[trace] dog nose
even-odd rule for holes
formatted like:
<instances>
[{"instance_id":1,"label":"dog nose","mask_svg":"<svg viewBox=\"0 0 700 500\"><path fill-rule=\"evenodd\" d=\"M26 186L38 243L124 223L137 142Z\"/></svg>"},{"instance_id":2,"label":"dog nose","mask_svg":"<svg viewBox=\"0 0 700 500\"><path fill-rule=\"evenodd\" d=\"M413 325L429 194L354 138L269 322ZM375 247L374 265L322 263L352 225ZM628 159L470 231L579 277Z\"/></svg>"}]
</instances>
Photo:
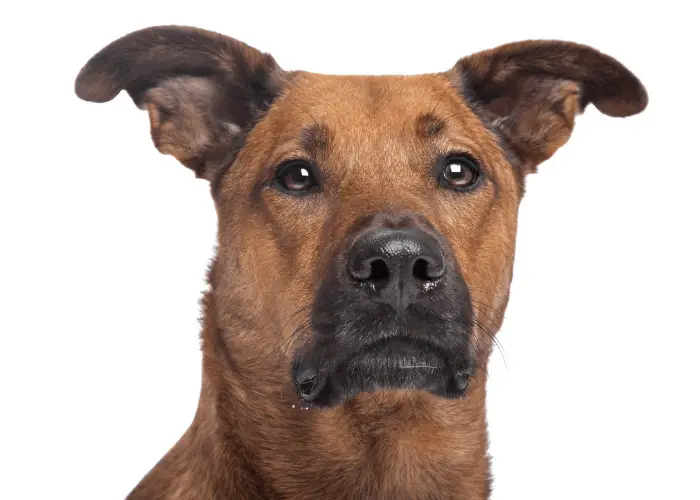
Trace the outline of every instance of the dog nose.
<instances>
[{"instance_id":1,"label":"dog nose","mask_svg":"<svg viewBox=\"0 0 700 500\"><path fill-rule=\"evenodd\" d=\"M402 311L422 295L435 289L444 275L446 267L442 248L436 239L420 229L414 228L394 229L382 228L368 232L359 238L351 247L348 258L348 273L354 281L365 286L365 290L391 305L398 311Z\"/></svg>"}]
</instances>

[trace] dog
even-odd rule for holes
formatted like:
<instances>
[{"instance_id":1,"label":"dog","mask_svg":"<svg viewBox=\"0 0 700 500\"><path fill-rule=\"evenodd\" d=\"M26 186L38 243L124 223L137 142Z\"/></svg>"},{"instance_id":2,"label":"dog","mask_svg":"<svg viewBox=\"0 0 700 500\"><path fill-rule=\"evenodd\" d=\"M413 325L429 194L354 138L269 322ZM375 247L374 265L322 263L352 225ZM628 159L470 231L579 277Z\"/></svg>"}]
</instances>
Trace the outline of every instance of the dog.
<instances>
[{"instance_id":1,"label":"dog","mask_svg":"<svg viewBox=\"0 0 700 500\"><path fill-rule=\"evenodd\" d=\"M133 32L107 45L85 64L74 83L77 96L86 101L108 102L125 89L138 107L148 112L153 143L160 152L172 156L209 183L218 218L217 252L208 272L210 287L202 299L203 386L195 418L182 437L129 494L128 499L326 499L488 499L491 481L485 413L486 364L509 299L519 203L525 192L525 178L569 140L576 116L590 104L609 117L625 117L639 113L647 107L647 92L637 77L615 59L591 47L570 42L533 40L507 44L465 57L444 73L403 76L342 76L283 70L272 56L222 34L192 27L158 26Z\"/></svg>"}]
</instances>

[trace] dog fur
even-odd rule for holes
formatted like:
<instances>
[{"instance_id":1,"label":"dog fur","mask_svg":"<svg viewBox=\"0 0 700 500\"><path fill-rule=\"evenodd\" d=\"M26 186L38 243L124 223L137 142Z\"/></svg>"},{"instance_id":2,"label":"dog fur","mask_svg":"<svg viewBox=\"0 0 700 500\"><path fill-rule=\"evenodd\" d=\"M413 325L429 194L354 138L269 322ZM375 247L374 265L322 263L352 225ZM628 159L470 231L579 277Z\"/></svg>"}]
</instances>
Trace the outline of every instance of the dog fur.
<instances>
[{"instance_id":1,"label":"dog fur","mask_svg":"<svg viewBox=\"0 0 700 500\"><path fill-rule=\"evenodd\" d=\"M489 498L490 480L485 402L486 363L508 301L513 264L518 206L524 192L524 179L569 139L576 116L591 104L608 116L621 117L639 113L647 106L647 93L637 78L618 61L587 46L561 41L525 41L466 56L444 73L404 76L335 76L281 69L272 57L224 35L190 27L162 26L136 31L106 46L85 65L76 80L75 93L84 100L106 103L124 89L149 115L153 142L161 153L170 154L210 183L218 217L218 251L209 271L210 290L203 297L203 381L198 409L189 430L131 492L129 499L475 499ZM382 213L395 218L417 213L446 240L462 279L469 285L474 317L470 340L476 364L466 397L447 400L419 390L392 390L362 393L332 409L303 409L290 375L292 354L302 341L316 335L309 327L310 309L336 255L344 249L358 222ZM436 155L465 150L482 165L487 181L477 190L465 194L439 188L430 172ZM323 192L302 198L283 194L270 187L275 167L289 158L306 158L323 171Z\"/></svg>"}]
</instances>

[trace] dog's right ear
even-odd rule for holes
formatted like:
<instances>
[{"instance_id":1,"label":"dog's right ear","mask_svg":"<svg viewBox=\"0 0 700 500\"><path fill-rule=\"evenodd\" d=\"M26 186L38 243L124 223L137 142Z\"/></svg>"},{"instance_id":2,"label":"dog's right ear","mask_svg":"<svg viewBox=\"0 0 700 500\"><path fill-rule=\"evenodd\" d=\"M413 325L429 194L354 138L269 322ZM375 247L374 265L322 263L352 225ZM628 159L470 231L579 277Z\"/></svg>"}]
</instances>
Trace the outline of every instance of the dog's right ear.
<instances>
[{"instance_id":1,"label":"dog's right ear","mask_svg":"<svg viewBox=\"0 0 700 500\"><path fill-rule=\"evenodd\" d=\"M265 112L284 87L288 74L279 67L273 57L232 38L213 32L190 27L160 26L136 31L109 44L89 60L79 73L75 83L75 92L83 101L108 102L125 89L137 106L148 111L153 142L161 153L172 155L202 178L214 179L217 171L230 163L243 142L245 135Z\"/></svg>"},{"instance_id":2,"label":"dog's right ear","mask_svg":"<svg viewBox=\"0 0 700 500\"><path fill-rule=\"evenodd\" d=\"M490 127L502 136L519 159L523 174L535 172L538 165L549 158L568 141L574 127L575 118L591 103L607 116L618 117L630 116L642 112L649 102L646 89L637 77L617 60L591 47L571 42L551 40L531 40L507 44L464 57L448 72L448 76L478 110Z\"/></svg>"}]
</instances>

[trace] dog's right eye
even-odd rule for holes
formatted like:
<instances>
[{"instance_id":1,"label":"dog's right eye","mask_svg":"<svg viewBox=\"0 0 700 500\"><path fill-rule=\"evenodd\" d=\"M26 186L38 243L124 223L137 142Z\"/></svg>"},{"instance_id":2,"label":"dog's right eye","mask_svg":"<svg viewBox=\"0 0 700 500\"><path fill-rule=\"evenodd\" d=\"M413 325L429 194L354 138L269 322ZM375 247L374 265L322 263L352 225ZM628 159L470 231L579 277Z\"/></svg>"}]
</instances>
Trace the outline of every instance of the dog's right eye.
<instances>
[{"instance_id":1,"label":"dog's right eye","mask_svg":"<svg viewBox=\"0 0 700 500\"><path fill-rule=\"evenodd\" d=\"M284 192L295 195L301 195L310 194L318 190L319 185L313 167L309 164L303 161L296 160L283 164L278 167L275 177L277 188Z\"/></svg>"}]
</instances>

